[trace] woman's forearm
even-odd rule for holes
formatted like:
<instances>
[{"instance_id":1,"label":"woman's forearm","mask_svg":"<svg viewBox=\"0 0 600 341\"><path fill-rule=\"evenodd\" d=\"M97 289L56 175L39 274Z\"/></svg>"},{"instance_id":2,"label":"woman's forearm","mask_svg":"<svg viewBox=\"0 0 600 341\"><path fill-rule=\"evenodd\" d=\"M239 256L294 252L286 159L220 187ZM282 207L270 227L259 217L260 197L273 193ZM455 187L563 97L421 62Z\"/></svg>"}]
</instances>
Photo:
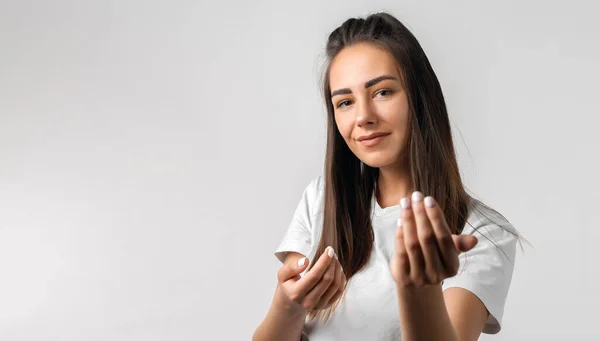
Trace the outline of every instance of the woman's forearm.
<instances>
[{"instance_id":1,"label":"woman's forearm","mask_svg":"<svg viewBox=\"0 0 600 341\"><path fill-rule=\"evenodd\" d=\"M301 311L294 311L280 302L278 289L276 291L275 296L266 317L255 331L252 341L299 341L301 338L301 332L305 322L306 314Z\"/></svg>"},{"instance_id":2,"label":"woman's forearm","mask_svg":"<svg viewBox=\"0 0 600 341\"><path fill-rule=\"evenodd\" d=\"M397 286L397 290L400 318L400 325L402 333L402 341L427 341L431 340L442 341L459 341L448 314L443 295L441 285L435 285L419 288Z\"/></svg>"}]
</instances>

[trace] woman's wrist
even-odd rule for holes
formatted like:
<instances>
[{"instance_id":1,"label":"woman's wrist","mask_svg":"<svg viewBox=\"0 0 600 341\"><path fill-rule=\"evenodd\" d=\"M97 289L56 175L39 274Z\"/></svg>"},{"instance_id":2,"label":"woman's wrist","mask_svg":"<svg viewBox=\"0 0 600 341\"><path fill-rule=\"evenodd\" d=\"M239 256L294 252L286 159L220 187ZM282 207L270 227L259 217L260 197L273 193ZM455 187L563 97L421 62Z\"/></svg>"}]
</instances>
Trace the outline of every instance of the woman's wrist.
<instances>
[{"instance_id":1,"label":"woman's wrist","mask_svg":"<svg viewBox=\"0 0 600 341\"><path fill-rule=\"evenodd\" d=\"M303 308L299 305L287 299L279 287L277 287L271 308L275 313L280 314L292 319L300 318L304 319L308 312Z\"/></svg>"},{"instance_id":2,"label":"woman's wrist","mask_svg":"<svg viewBox=\"0 0 600 341\"><path fill-rule=\"evenodd\" d=\"M422 286L406 285L398 284L397 282L396 286L398 295L405 297L416 297L414 296L423 297L432 297L439 296L442 291L442 287L441 284L426 285Z\"/></svg>"}]
</instances>

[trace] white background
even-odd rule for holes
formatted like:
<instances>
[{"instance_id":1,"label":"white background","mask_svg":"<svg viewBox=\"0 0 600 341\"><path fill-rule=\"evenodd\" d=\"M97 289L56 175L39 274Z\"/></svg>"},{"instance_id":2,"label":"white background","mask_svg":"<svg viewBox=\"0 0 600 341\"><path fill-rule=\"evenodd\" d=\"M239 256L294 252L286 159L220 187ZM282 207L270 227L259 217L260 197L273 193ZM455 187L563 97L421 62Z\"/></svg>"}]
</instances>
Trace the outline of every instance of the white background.
<instances>
[{"instance_id":1,"label":"white background","mask_svg":"<svg viewBox=\"0 0 600 341\"><path fill-rule=\"evenodd\" d=\"M598 260L599 144L600 26L596 1L274 1L30 1L0 1L0 340L37 340L248 340L270 305L279 264L273 255L306 184L321 173L325 140L325 116L318 83L327 35L347 18L386 9L403 21L420 40L442 83L452 121L461 169L468 189L510 219L532 244L519 253L501 334L481 340L598 340L599 272Z\"/></svg>"}]
</instances>

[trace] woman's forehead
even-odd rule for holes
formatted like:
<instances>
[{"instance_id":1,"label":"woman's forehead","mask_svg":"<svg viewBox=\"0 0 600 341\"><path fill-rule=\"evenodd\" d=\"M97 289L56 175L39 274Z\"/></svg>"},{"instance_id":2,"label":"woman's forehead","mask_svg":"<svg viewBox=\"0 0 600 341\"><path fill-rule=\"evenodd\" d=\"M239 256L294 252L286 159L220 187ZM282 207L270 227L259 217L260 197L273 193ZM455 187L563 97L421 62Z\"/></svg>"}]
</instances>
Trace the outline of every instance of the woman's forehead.
<instances>
[{"instance_id":1,"label":"woman's forehead","mask_svg":"<svg viewBox=\"0 0 600 341\"><path fill-rule=\"evenodd\" d=\"M357 44L343 49L333 60L330 67L329 77L331 88L349 88L359 86L372 79L385 75L394 76L399 78L397 62L389 52L381 48L375 47L370 44Z\"/></svg>"}]
</instances>

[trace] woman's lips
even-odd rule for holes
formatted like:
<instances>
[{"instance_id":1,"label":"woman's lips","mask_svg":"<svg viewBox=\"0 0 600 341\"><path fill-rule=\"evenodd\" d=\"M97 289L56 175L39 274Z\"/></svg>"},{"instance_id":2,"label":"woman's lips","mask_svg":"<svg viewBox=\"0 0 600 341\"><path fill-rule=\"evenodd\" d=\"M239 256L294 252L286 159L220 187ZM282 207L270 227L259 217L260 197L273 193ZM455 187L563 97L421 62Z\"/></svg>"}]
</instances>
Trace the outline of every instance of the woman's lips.
<instances>
[{"instance_id":1,"label":"woman's lips","mask_svg":"<svg viewBox=\"0 0 600 341\"><path fill-rule=\"evenodd\" d=\"M360 144L366 147L371 147L376 145L381 142L384 138L385 138L390 134L385 134L387 135L384 135L368 139L364 139L360 141L358 141Z\"/></svg>"}]
</instances>

